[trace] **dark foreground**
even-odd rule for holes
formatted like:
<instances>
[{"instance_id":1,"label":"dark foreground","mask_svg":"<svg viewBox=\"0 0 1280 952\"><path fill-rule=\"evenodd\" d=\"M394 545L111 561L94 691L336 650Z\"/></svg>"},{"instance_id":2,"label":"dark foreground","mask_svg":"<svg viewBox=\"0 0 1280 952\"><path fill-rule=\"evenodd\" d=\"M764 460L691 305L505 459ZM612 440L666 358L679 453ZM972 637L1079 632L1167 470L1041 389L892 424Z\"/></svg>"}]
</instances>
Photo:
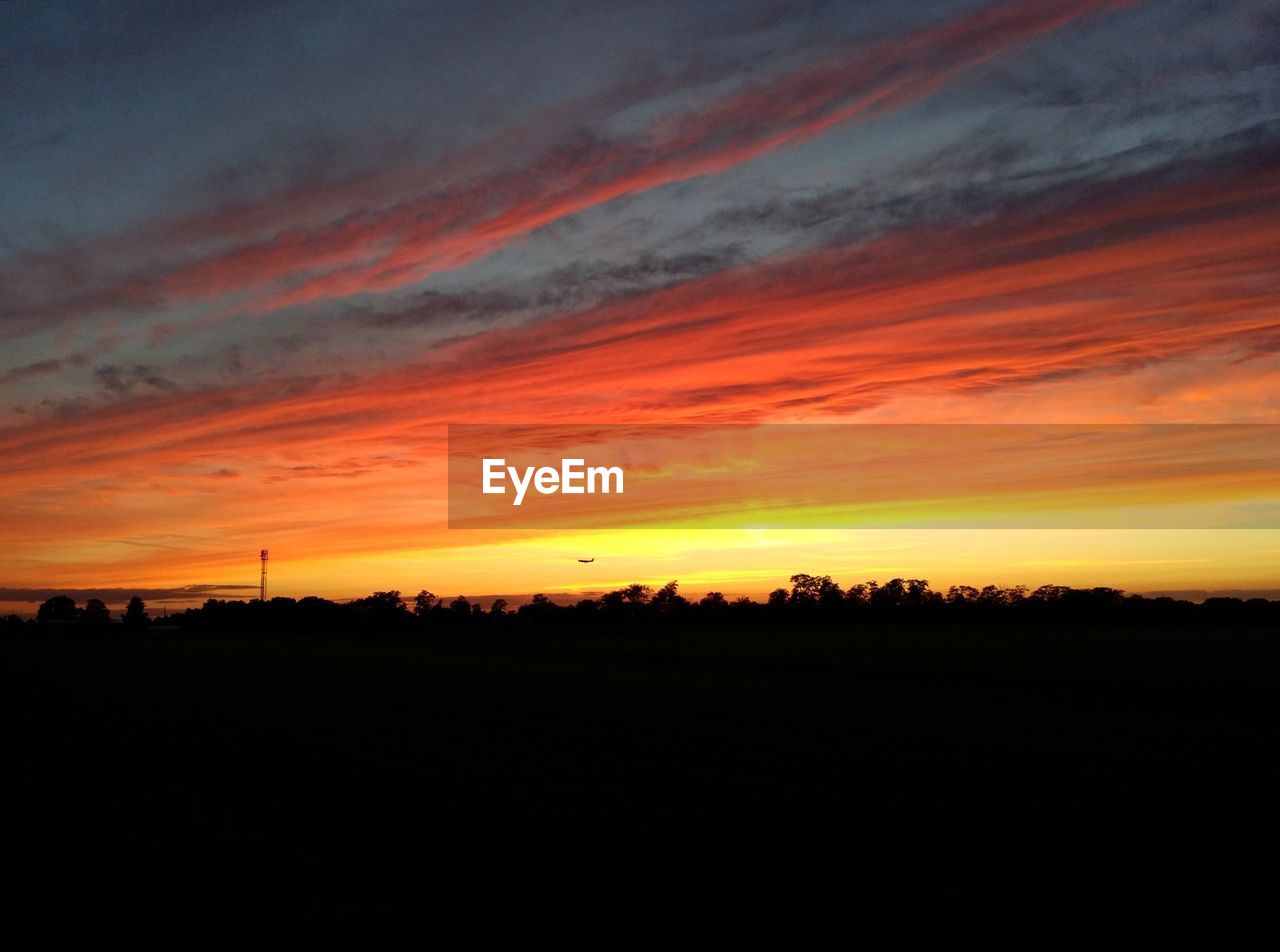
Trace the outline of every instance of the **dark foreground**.
<instances>
[{"instance_id":1,"label":"dark foreground","mask_svg":"<svg viewBox=\"0 0 1280 952\"><path fill-rule=\"evenodd\" d=\"M238 857L248 866L358 861L374 869L390 855L428 866L464 856L500 866L506 853L532 841L562 851L585 841L602 850L724 844L748 857L808 844L838 857L960 833L981 840L1063 841L1100 834L1186 844L1196 838L1269 835L1275 823L1280 638L1270 631L983 630L896 625L848 631L686 633L400 640L140 637L116 640L19 640L0 644L8 855L89 856L127 849Z\"/></svg>"}]
</instances>

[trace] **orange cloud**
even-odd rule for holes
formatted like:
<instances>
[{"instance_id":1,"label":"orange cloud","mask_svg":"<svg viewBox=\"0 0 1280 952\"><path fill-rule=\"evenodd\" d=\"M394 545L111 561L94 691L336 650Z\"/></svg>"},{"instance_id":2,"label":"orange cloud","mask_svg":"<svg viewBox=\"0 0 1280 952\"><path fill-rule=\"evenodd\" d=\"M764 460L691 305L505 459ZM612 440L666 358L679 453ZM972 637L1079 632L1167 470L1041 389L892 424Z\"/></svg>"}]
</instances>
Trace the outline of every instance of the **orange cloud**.
<instances>
[{"instance_id":1,"label":"orange cloud","mask_svg":"<svg viewBox=\"0 0 1280 952\"><path fill-rule=\"evenodd\" d=\"M234 247L172 271L161 282L173 301L255 293L254 309L265 311L317 300L394 289L467 264L544 225L629 194L728 169L780 148L805 142L838 125L868 120L924 97L957 76L1006 51L1090 14L1131 4L1104 0L1054 0L1035 4L1004 3L887 42L848 49L840 55L735 92L694 112L655 122L645 137L617 142L588 138L545 155L528 166L405 200L381 210L338 214L328 225L284 227L266 241Z\"/></svg>"},{"instance_id":2,"label":"orange cloud","mask_svg":"<svg viewBox=\"0 0 1280 952\"><path fill-rule=\"evenodd\" d=\"M308 554L313 579L327 578L321 563L387 565L388 553L416 553L423 561L479 547L522 545L520 532L460 537L443 529L445 422L643 422L867 419L902 400L919 421L944 399L954 416L980 419L985 394L1013 399L1023 420L1097 417L1097 405L1071 395L1091 381L1104 393L1120 379L1195 364L1195 377L1179 377L1182 419L1222 422L1213 397L1237 384L1274 394L1280 306L1272 276L1280 271L1280 175L1262 161L1246 167L1222 165L1171 181L1147 176L1066 197L1042 195L986 225L924 228L852 247L820 249L715 275L513 330L493 330L410 356L414 364L361 379L284 380L202 392L135 396L89 413L43 417L1 433L0 528L14 584L233 581L217 577L265 543ZM1119 403L1114 413L1127 419L1167 419L1168 408Z\"/></svg>"}]
</instances>

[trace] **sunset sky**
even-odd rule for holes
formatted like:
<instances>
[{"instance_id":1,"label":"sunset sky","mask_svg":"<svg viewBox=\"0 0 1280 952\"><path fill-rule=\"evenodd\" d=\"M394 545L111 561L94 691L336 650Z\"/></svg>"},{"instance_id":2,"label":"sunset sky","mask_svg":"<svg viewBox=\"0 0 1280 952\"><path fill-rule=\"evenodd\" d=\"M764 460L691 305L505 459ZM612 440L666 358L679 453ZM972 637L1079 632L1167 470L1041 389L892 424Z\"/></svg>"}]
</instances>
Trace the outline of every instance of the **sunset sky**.
<instances>
[{"instance_id":1,"label":"sunset sky","mask_svg":"<svg viewBox=\"0 0 1280 952\"><path fill-rule=\"evenodd\" d=\"M257 593L258 549L271 549L271 594L347 598L386 588L480 597L548 592L571 598L637 581L760 596L798 572L829 574L844 584L903 575L948 584L1111 585L1134 591L1280 591L1280 529L1035 528L448 529L448 424L893 423L1280 423L1280 4L1273 0L941 2L45 3L18 1L0 9L0 609L27 612L53 591L177 606ZM956 444L956 465L982 449Z\"/></svg>"}]
</instances>

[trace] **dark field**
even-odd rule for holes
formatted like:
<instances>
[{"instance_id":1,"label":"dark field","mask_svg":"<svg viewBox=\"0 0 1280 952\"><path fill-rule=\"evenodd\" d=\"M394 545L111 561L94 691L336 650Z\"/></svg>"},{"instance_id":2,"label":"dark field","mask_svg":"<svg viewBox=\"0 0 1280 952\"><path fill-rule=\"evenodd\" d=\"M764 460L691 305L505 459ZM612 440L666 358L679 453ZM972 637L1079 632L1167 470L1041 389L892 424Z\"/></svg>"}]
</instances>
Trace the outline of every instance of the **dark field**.
<instances>
[{"instance_id":1,"label":"dark field","mask_svg":"<svg viewBox=\"0 0 1280 952\"><path fill-rule=\"evenodd\" d=\"M800 839L837 847L935 830L1033 838L1101 828L1180 839L1243 827L1260 836L1274 812L1279 650L1274 632L926 628L896 625L841 631L723 632L415 640L192 638L14 641L1 644L7 846L38 852L146 847L289 858L472 855L522 842L727 842L764 851Z\"/></svg>"}]
</instances>

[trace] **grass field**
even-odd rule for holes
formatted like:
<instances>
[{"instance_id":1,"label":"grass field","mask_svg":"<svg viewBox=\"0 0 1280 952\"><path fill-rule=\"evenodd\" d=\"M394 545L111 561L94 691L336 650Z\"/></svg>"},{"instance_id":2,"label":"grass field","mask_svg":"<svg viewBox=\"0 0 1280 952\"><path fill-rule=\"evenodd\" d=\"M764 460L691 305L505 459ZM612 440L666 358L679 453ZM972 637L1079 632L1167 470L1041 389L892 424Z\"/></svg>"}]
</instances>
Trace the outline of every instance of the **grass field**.
<instances>
[{"instance_id":1,"label":"grass field","mask_svg":"<svg viewBox=\"0 0 1280 952\"><path fill-rule=\"evenodd\" d=\"M375 846L467 843L533 831L608 836L616 832L694 835L863 837L886 824L1032 824L1101 817L1139 827L1233 815L1273 801L1280 649L1273 633L1043 629L977 630L894 626L853 631L668 633L508 639L166 639L11 641L0 645L11 845L163 843L179 847L357 851Z\"/></svg>"}]
</instances>

